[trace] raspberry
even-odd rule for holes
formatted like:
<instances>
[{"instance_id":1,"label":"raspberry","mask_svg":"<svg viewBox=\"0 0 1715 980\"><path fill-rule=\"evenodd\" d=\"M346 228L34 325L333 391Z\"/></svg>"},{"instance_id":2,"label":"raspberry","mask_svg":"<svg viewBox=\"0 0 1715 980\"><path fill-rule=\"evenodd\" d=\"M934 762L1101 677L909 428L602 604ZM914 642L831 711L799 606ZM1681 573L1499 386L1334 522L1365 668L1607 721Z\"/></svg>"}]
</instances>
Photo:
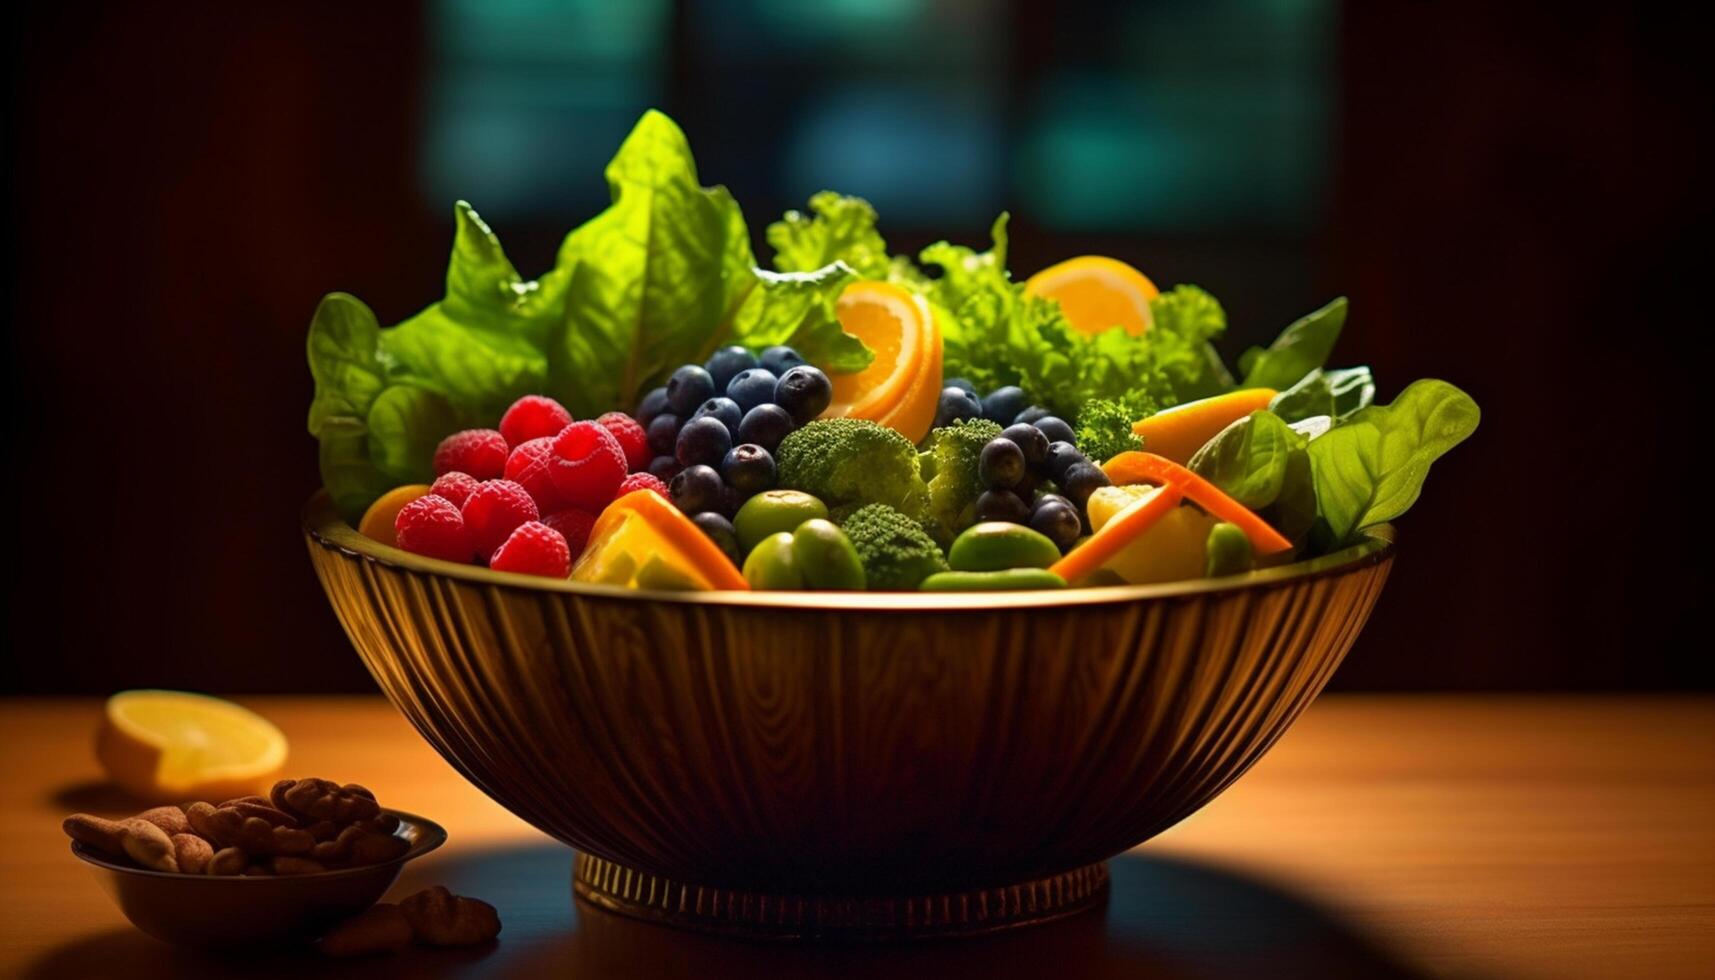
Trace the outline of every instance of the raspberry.
<instances>
[{"instance_id":1,"label":"raspberry","mask_svg":"<svg viewBox=\"0 0 1715 980\"><path fill-rule=\"evenodd\" d=\"M621 483L616 493L616 498L641 489L649 489L654 491L665 498L669 498L669 492L666 484L659 478L649 472L636 472L626 477Z\"/></svg>"},{"instance_id":2,"label":"raspberry","mask_svg":"<svg viewBox=\"0 0 1715 980\"><path fill-rule=\"evenodd\" d=\"M445 498L430 494L407 503L400 511L395 521L396 540L399 547L416 554L458 562L470 562L475 551L470 534L458 507Z\"/></svg>"},{"instance_id":3,"label":"raspberry","mask_svg":"<svg viewBox=\"0 0 1715 980\"><path fill-rule=\"evenodd\" d=\"M505 463L504 478L522 485L536 502L539 512L544 513L563 508L564 502L551 477L551 467L554 457L552 437L541 437L522 443L513 450Z\"/></svg>"},{"instance_id":4,"label":"raspberry","mask_svg":"<svg viewBox=\"0 0 1715 980\"><path fill-rule=\"evenodd\" d=\"M461 507L472 492L479 486L481 482L465 473L457 471L452 471L438 477L431 486L430 493L441 497Z\"/></svg>"},{"instance_id":5,"label":"raspberry","mask_svg":"<svg viewBox=\"0 0 1715 980\"><path fill-rule=\"evenodd\" d=\"M549 468L554 484L566 504L597 513L614 499L615 492L627 473L626 457L622 446L607 429L595 422L583 421L567 425L553 440L554 455Z\"/></svg>"},{"instance_id":6,"label":"raspberry","mask_svg":"<svg viewBox=\"0 0 1715 980\"><path fill-rule=\"evenodd\" d=\"M456 470L465 473L478 480L494 479L502 476L508 452L506 441L498 431L490 429L472 429L455 433L442 440L434 455L433 466L437 477Z\"/></svg>"},{"instance_id":7,"label":"raspberry","mask_svg":"<svg viewBox=\"0 0 1715 980\"><path fill-rule=\"evenodd\" d=\"M554 435L573 421L571 414L554 399L539 395L526 395L517 400L505 413L499 422L499 430L508 445L515 448L532 439Z\"/></svg>"},{"instance_id":8,"label":"raspberry","mask_svg":"<svg viewBox=\"0 0 1715 980\"><path fill-rule=\"evenodd\" d=\"M587 544L590 533L596 520L595 516L585 511L574 509L568 509L546 515L541 522L560 532L563 536L574 560L581 555Z\"/></svg>"},{"instance_id":9,"label":"raspberry","mask_svg":"<svg viewBox=\"0 0 1715 980\"><path fill-rule=\"evenodd\" d=\"M537 506L525 488L519 484L508 480L492 480L484 483L471 493L461 509L464 521L477 554L485 558L491 556L517 527L539 517Z\"/></svg>"},{"instance_id":10,"label":"raspberry","mask_svg":"<svg viewBox=\"0 0 1715 980\"><path fill-rule=\"evenodd\" d=\"M492 569L511 572L565 578L570 574L571 556L566 540L559 531L538 521L528 521L518 526L496 550L490 563Z\"/></svg>"},{"instance_id":11,"label":"raspberry","mask_svg":"<svg viewBox=\"0 0 1715 980\"><path fill-rule=\"evenodd\" d=\"M653 455L649 447L647 434L643 426L630 416L621 412L610 412L598 417L597 423L607 429L619 443L626 456L629 471L633 473L647 469Z\"/></svg>"}]
</instances>

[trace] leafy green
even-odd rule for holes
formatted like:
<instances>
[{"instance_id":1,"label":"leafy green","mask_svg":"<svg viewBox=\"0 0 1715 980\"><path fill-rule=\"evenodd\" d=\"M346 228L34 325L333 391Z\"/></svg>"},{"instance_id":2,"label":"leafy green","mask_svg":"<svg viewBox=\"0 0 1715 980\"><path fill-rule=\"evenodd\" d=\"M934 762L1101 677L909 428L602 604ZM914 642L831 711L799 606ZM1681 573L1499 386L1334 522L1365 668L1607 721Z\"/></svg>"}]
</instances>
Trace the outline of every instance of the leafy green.
<instances>
[{"instance_id":1,"label":"leafy green","mask_svg":"<svg viewBox=\"0 0 1715 980\"><path fill-rule=\"evenodd\" d=\"M1342 420L1373 402L1376 387L1369 368L1361 366L1347 369L1313 369L1289 389L1283 390L1271 400L1270 409L1291 423L1317 416L1328 416L1336 420Z\"/></svg>"},{"instance_id":2,"label":"leafy green","mask_svg":"<svg viewBox=\"0 0 1715 980\"><path fill-rule=\"evenodd\" d=\"M786 212L782 219L769 225L766 231L767 242L775 250L774 265L780 272L808 272L842 261L863 279L887 279L892 264L885 243L876 228L877 214L866 200L823 190L812 197L809 204L813 216L794 210Z\"/></svg>"},{"instance_id":3,"label":"leafy green","mask_svg":"<svg viewBox=\"0 0 1715 980\"><path fill-rule=\"evenodd\" d=\"M365 416L371 403L386 385L385 370L378 355L379 327L374 313L356 297L336 291L324 297L313 315L307 339L307 360L316 387L308 418L310 435L320 437L330 420L338 418L357 420Z\"/></svg>"},{"instance_id":4,"label":"leafy green","mask_svg":"<svg viewBox=\"0 0 1715 980\"><path fill-rule=\"evenodd\" d=\"M559 252L558 268L568 271L563 328L548 350L548 379L551 389L576 416L593 416L630 401L682 363L703 361L725 335L723 327L756 285L748 233L739 207L724 187L703 188L684 133L665 115L653 109L644 115L605 170L613 201L605 211L568 235Z\"/></svg>"},{"instance_id":5,"label":"leafy green","mask_svg":"<svg viewBox=\"0 0 1715 980\"><path fill-rule=\"evenodd\" d=\"M1076 447L1089 459L1099 462L1107 460L1123 452L1141 450L1143 440L1132 431L1133 423L1158 410L1159 406L1152 401L1097 398L1087 401L1078 413L1075 434Z\"/></svg>"},{"instance_id":6,"label":"leafy green","mask_svg":"<svg viewBox=\"0 0 1715 980\"><path fill-rule=\"evenodd\" d=\"M1248 388L1263 387L1285 390L1291 387L1312 370L1323 366L1330 355L1346 319L1348 302L1343 296L1290 324L1267 349L1251 348L1240 357L1239 366L1244 375L1244 386Z\"/></svg>"},{"instance_id":7,"label":"leafy green","mask_svg":"<svg viewBox=\"0 0 1715 980\"><path fill-rule=\"evenodd\" d=\"M1235 381L1211 343L1225 331L1227 322L1224 310L1213 296L1196 286L1180 285L1151 300L1152 326L1148 335L1150 346L1158 351L1157 359L1172 389L1175 403L1205 398L1230 390Z\"/></svg>"},{"instance_id":8,"label":"leafy green","mask_svg":"<svg viewBox=\"0 0 1715 980\"><path fill-rule=\"evenodd\" d=\"M1215 484L1231 497L1253 510L1259 510L1274 502L1282 490L1290 455L1305 452L1309 440L1293 430L1277 414L1265 410L1252 413L1226 427L1199 450L1190 460L1189 468Z\"/></svg>"},{"instance_id":9,"label":"leafy green","mask_svg":"<svg viewBox=\"0 0 1715 980\"><path fill-rule=\"evenodd\" d=\"M1467 394L1445 381L1419 380L1405 389L1391 405L1368 406L1308 445L1319 510L1333 545L1348 542L1365 527L1389 521L1404 513L1416 501L1431 463L1474 432L1480 420L1479 408Z\"/></svg>"},{"instance_id":10,"label":"leafy green","mask_svg":"<svg viewBox=\"0 0 1715 980\"><path fill-rule=\"evenodd\" d=\"M813 271L780 273L756 270L757 285L747 297L733 320L731 342L753 349L783 344L792 347L809 361L831 372L853 372L865 369L876 356L857 337L843 332L836 317L835 304L844 285L858 278L851 268L838 261Z\"/></svg>"}]
</instances>

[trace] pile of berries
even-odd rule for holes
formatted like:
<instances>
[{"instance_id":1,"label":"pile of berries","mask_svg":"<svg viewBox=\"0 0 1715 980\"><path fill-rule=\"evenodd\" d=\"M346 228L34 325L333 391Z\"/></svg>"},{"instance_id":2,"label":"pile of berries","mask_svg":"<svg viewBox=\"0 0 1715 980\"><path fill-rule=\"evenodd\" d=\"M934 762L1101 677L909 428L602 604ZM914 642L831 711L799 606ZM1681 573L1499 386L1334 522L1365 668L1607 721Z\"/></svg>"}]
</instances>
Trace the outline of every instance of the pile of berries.
<instances>
[{"instance_id":1,"label":"pile of berries","mask_svg":"<svg viewBox=\"0 0 1715 980\"><path fill-rule=\"evenodd\" d=\"M566 578L574 558L581 553L598 514L615 498L644 487L665 494L665 484L647 471L650 455L644 426L627 414L612 412L591 421L575 421L565 408L552 398L529 394L515 402L501 418L498 429L471 429L452 434L439 444L432 463L437 477L427 494L404 505L394 524L399 547L431 557L481 564L500 570Z\"/></svg>"},{"instance_id":2,"label":"pile of berries","mask_svg":"<svg viewBox=\"0 0 1715 980\"><path fill-rule=\"evenodd\" d=\"M999 521L1026 525L1052 540L1064 552L1090 530L1086 509L1088 499L1095 490L1110 483L1104 471L1076 448L1073 427L1040 406L1029 406L1023 389L1008 385L980 398L971 382L956 378L948 380L941 394L934 426L938 427L973 418L986 418L1006 428L982 448L977 475L985 489L976 502L977 521ZM1059 492L1038 492L1042 485L1050 480Z\"/></svg>"},{"instance_id":3,"label":"pile of berries","mask_svg":"<svg viewBox=\"0 0 1715 980\"><path fill-rule=\"evenodd\" d=\"M822 371L810 365L791 347L772 346L757 356L737 345L718 350L702 365L688 364L675 370L664 386L649 391L638 407L635 418L646 428L648 449L654 456L646 470L667 483L669 499L712 537L721 540L731 535L731 518L748 498L776 487L777 473L773 454L783 439L798 427L820 416L832 401L832 383Z\"/></svg>"}]
</instances>

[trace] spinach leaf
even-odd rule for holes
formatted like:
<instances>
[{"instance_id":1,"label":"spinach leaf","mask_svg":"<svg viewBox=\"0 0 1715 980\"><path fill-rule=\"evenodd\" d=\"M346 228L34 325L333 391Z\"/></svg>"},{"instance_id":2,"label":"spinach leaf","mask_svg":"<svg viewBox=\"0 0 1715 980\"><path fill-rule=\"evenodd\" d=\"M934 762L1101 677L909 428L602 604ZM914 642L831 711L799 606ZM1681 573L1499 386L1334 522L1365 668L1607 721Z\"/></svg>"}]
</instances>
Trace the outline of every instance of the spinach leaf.
<instances>
[{"instance_id":1,"label":"spinach leaf","mask_svg":"<svg viewBox=\"0 0 1715 980\"><path fill-rule=\"evenodd\" d=\"M324 297L314 313L307 338L307 358L316 389L308 417L308 428L311 435L319 437L331 418L362 419L375 398L386 385L383 366L378 355L379 327L376 318L366 305L349 294L334 292Z\"/></svg>"},{"instance_id":2,"label":"spinach leaf","mask_svg":"<svg viewBox=\"0 0 1715 980\"><path fill-rule=\"evenodd\" d=\"M1267 349L1251 348L1239 359L1239 366L1244 375L1244 387L1258 387L1287 390L1312 370L1325 364L1333 349L1347 316L1348 301L1342 297L1290 324Z\"/></svg>"},{"instance_id":3,"label":"spinach leaf","mask_svg":"<svg viewBox=\"0 0 1715 980\"><path fill-rule=\"evenodd\" d=\"M1406 388L1390 406L1372 405L1308 444L1320 515L1325 522L1332 545L1347 543L1365 527L1398 518L1416 501L1431 463L1474 432L1480 420L1479 408L1467 394L1447 382L1432 379L1418 381Z\"/></svg>"},{"instance_id":4,"label":"spinach leaf","mask_svg":"<svg viewBox=\"0 0 1715 980\"><path fill-rule=\"evenodd\" d=\"M682 363L700 362L724 339L726 326L757 282L746 226L738 205L724 187L702 188L684 133L664 114L651 110L639 122L605 170L613 201L605 211L568 235L560 249L558 266L567 272L564 319L546 359L550 388L576 416L589 417L627 404Z\"/></svg>"},{"instance_id":5,"label":"spinach leaf","mask_svg":"<svg viewBox=\"0 0 1715 980\"><path fill-rule=\"evenodd\" d=\"M439 394L420 387L398 384L384 389L371 405L366 418L370 459L380 472L391 479L392 487L408 483L429 483L434 480L433 455L442 438L463 427L463 417Z\"/></svg>"},{"instance_id":6,"label":"spinach leaf","mask_svg":"<svg viewBox=\"0 0 1715 980\"><path fill-rule=\"evenodd\" d=\"M1190 460L1189 468L1210 481L1236 500L1252 510L1261 510L1274 502L1280 495L1287 475L1289 456L1303 453L1309 441L1271 411L1259 410L1230 424L1200 449Z\"/></svg>"},{"instance_id":7,"label":"spinach leaf","mask_svg":"<svg viewBox=\"0 0 1715 980\"><path fill-rule=\"evenodd\" d=\"M1317 416L1327 416L1338 421L1373 403L1376 388L1369 367L1361 366L1344 369L1313 369L1289 389L1280 392L1270 403L1270 409L1291 423Z\"/></svg>"}]
</instances>

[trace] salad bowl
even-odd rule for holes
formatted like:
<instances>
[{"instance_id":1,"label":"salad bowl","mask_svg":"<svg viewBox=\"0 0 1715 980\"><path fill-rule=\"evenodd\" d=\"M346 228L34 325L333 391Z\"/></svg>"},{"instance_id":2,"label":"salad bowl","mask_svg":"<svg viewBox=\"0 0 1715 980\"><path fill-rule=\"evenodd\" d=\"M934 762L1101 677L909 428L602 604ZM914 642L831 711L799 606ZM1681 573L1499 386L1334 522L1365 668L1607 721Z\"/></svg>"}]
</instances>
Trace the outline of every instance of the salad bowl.
<instances>
[{"instance_id":1,"label":"salad bowl","mask_svg":"<svg viewBox=\"0 0 1715 980\"><path fill-rule=\"evenodd\" d=\"M640 919L709 932L775 939L883 940L990 932L1072 915L1105 899L1107 859L1156 835L1207 803L1251 767L1320 692L1366 622L1394 558L1391 527L1371 528L1362 543L1317 559L1225 578L1141 586L1016 593L646 592L511 574L417 556L360 536L319 492L302 512L309 555L339 620L381 689L434 747L468 779L519 817L578 850L572 887L581 902Z\"/></svg>"}]
</instances>

